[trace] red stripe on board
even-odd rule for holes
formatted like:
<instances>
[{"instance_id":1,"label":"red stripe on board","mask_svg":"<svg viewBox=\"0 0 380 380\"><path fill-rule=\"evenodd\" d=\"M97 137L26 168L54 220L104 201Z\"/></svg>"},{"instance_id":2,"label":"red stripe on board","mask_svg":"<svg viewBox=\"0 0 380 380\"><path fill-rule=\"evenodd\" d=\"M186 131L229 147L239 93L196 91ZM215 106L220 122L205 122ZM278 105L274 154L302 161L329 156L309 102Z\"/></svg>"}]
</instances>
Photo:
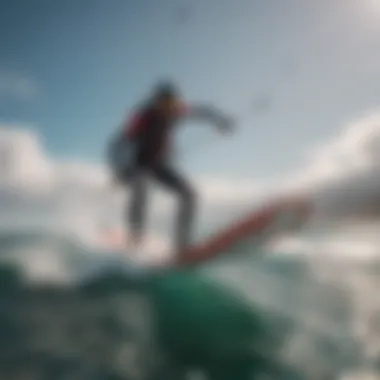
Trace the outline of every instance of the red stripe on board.
<instances>
[{"instance_id":1,"label":"red stripe on board","mask_svg":"<svg viewBox=\"0 0 380 380\"><path fill-rule=\"evenodd\" d=\"M257 235L261 233L274 222L279 213L289 210L295 212L302 216L304 222L311 213L311 205L309 201L302 198L294 198L282 200L272 203L258 211L255 211L242 220L223 230L204 242L194 246L183 252L178 255L177 262L178 266L189 266L198 264L216 257L232 247L240 241L250 236Z\"/></svg>"}]
</instances>

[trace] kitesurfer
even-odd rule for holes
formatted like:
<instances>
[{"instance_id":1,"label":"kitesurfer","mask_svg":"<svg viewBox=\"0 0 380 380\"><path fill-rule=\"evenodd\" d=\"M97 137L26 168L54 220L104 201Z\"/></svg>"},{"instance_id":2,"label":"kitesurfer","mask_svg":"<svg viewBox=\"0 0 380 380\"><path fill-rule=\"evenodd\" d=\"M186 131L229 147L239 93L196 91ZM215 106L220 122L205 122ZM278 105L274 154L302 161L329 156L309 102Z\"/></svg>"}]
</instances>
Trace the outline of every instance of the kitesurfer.
<instances>
[{"instance_id":1,"label":"kitesurfer","mask_svg":"<svg viewBox=\"0 0 380 380\"><path fill-rule=\"evenodd\" d=\"M152 177L178 196L180 201L176 226L174 249L176 253L186 248L189 243L195 208L195 193L192 186L184 176L175 169L170 161L170 142L172 133L179 121L185 118L195 118L213 123L222 132L229 132L233 126L232 120L221 112L210 106L185 104L179 90L176 85L168 81L159 83L154 89L149 99L132 114L123 125L119 139L119 143L128 145L131 149L132 153L127 164L117 175L120 182L127 183L131 189L131 198L127 213L127 219L134 244L140 243L143 236L146 210L147 184L147 178Z\"/></svg>"}]
</instances>

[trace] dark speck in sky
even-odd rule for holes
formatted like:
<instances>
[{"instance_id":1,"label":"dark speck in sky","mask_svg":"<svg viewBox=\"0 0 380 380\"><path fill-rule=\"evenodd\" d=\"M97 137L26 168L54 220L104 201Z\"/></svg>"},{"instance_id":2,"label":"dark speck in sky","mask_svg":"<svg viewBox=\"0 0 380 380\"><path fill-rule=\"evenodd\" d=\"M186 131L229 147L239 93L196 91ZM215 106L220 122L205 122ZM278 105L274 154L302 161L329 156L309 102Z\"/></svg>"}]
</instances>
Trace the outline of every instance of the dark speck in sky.
<instances>
[{"instance_id":1,"label":"dark speck in sky","mask_svg":"<svg viewBox=\"0 0 380 380\"><path fill-rule=\"evenodd\" d=\"M174 21L176 25L181 26L186 24L192 19L194 12L194 11L193 7L188 4L183 4L179 6L174 10Z\"/></svg>"}]
</instances>

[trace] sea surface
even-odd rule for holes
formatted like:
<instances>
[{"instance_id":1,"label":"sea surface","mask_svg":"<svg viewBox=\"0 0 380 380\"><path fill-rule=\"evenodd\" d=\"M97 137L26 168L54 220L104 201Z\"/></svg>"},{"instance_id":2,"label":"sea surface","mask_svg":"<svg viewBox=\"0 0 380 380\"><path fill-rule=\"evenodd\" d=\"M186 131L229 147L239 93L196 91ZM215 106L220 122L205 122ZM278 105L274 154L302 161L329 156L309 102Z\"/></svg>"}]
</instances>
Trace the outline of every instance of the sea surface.
<instances>
[{"instance_id":1,"label":"sea surface","mask_svg":"<svg viewBox=\"0 0 380 380\"><path fill-rule=\"evenodd\" d=\"M246 254L230 255L192 272L170 273L157 277L153 280L118 252L95 251L67 237L45 232L24 231L1 234L0 243L0 379L166 379L242 379L380 379L380 300L378 293L380 282L380 262L375 259L362 261L340 256L318 260L306 255L283 255L279 252L267 256L261 247L248 244L238 249Z\"/></svg>"}]
</instances>

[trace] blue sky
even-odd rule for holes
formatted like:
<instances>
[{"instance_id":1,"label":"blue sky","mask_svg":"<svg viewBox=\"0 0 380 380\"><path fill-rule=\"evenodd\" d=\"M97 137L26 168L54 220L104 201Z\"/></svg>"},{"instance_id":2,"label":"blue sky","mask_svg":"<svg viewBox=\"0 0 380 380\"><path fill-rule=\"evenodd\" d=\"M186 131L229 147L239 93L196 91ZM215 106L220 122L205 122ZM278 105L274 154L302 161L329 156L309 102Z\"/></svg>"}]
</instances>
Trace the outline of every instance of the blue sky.
<instances>
[{"instance_id":1,"label":"blue sky","mask_svg":"<svg viewBox=\"0 0 380 380\"><path fill-rule=\"evenodd\" d=\"M3 95L0 99L0 120L31 124L42 134L48 151L57 157L75 157L87 160L101 161L106 140L132 106L140 101L157 79L170 77L176 79L190 101L203 101L214 104L240 118L239 131L234 137L211 145L209 150L185 155L180 163L193 173L258 178L266 177L290 171L300 163L309 149L338 133L343 123L377 106L380 98L380 46L379 35L380 4L373 0L223 0L217 1L189 0L79 0L53 1L45 0L2 0L0 4L0 73L15 73L31 79L38 90L33 98L24 99ZM213 138L207 127L189 125L187 129L193 128L182 143L192 149L196 141ZM270 106L265 112L257 112L262 101Z\"/></svg>"}]
</instances>

